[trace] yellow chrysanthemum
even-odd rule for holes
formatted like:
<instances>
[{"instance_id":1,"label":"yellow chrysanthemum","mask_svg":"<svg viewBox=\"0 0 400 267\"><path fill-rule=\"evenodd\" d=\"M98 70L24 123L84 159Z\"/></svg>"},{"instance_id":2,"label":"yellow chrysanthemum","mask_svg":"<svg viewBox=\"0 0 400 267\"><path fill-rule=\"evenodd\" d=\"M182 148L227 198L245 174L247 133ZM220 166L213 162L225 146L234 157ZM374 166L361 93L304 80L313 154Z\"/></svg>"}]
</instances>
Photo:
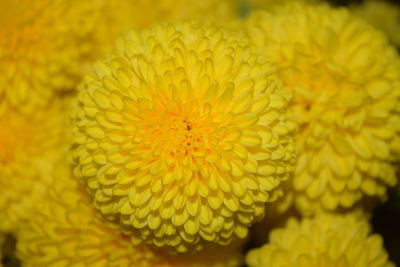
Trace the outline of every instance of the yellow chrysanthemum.
<instances>
[{"instance_id":1,"label":"yellow chrysanthemum","mask_svg":"<svg viewBox=\"0 0 400 267\"><path fill-rule=\"evenodd\" d=\"M52 97L57 91L73 89L79 79L82 65L90 51L89 38L94 21L90 19L93 0L83 1L75 0L71 1L65 0L1 0L0 5L0 111L6 105L11 105L20 110L31 111L36 107L43 107L48 104Z\"/></svg>"},{"instance_id":2,"label":"yellow chrysanthemum","mask_svg":"<svg viewBox=\"0 0 400 267\"><path fill-rule=\"evenodd\" d=\"M351 6L351 11L378 29L386 33L389 38L394 45L400 46L400 5L390 2L382 0L365 0L362 4L356 5Z\"/></svg>"},{"instance_id":3,"label":"yellow chrysanthemum","mask_svg":"<svg viewBox=\"0 0 400 267\"><path fill-rule=\"evenodd\" d=\"M173 256L158 248L153 248L143 244L133 245L128 236L123 235L108 226L105 220L97 216L85 189L73 179L66 164L61 163L54 174L53 183L47 196L43 198L42 204L37 207L36 213L18 235L17 253L23 265L29 267L56 266L110 266L167 267L235 267L242 263L242 256L238 247L213 247L196 254L192 254Z\"/></svg>"},{"instance_id":4,"label":"yellow chrysanthemum","mask_svg":"<svg viewBox=\"0 0 400 267\"><path fill-rule=\"evenodd\" d=\"M103 0L100 5L99 12L101 19L97 25L96 32L99 53L104 54L112 51L115 39L122 33L132 28L137 29L145 29L157 22L176 22L184 20L199 20L206 23L215 23L219 25L223 25L228 21L233 20L238 14L236 4L234 0L204 0L200 1L182 0L138 0L134 1L118 0L111 1L107 0Z\"/></svg>"},{"instance_id":5,"label":"yellow chrysanthemum","mask_svg":"<svg viewBox=\"0 0 400 267\"><path fill-rule=\"evenodd\" d=\"M399 94L400 74L399 57L395 49L389 45L385 36L365 23L351 16L347 9L335 9L325 5L308 5L292 3L275 9L269 12L256 12L248 19L247 32L253 41L279 65L278 72L281 78L291 89L294 95L292 102L293 114L299 124L299 130L296 136L298 157L291 188L285 196L292 198L300 212L307 216L319 209L334 210L340 207L349 208L358 201L368 197L384 198L386 194L386 187L396 185L395 169L391 162L399 160L400 140Z\"/></svg>"},{"instance_id":6,"label":"yellow chrysanthemum","mask_svg":"<svg viewBox=\"0 0 400 267\"><path fill-rule=\"evenodd\" d=\"M295 123L286 120L286 107L289 96L272 73L274 69L271 64L253 54L247 44L235 40L213 27L205 27L190 23L159 25L142 32L130 31L118 41L117 55L95 64L95 72L86 77L78 96L80 103L75 115L75 147L73 153L76 165L75 174L89 187L97 209L109 219L118 222L127 233L131 232L140 239L157 246L170 246L181 252L191 247L201 248L201 239L228 245L235 237L244 238L247 234L247 227L264 215L264 203L276 199L279 182L287 177L294 150L291 135Z\"/></svg>"},{"instance_id":7,"label":"yellow chrysanthemum","mask_svg":"<svg viewBox=\"0 0 400 267\"><path fill-rule=\"evenodd\" d=\"M64 113L64 103L55 102L50 108L36 111L28 115L22 115L9 106L0 116L0 219L0 231L11 231L17 229L20 220L29 218L32 214L32 208L40 201L48 183L47 174L51 171L55 161L62 153L66 153L67 147L65 140L65 126L68 117Z\"/></svg>"},{"instance_id":8,"label":"yellow chrysanthemum","mask_svg":"<svg viewBox=\"0 0 400 267\"><path fill-rule=\"evenodd\" d=\"M322 215L313 219L305 219L300 222L294 219L290 220L286 227L273 230L269 237L269 242L260 248L251 250L247 255L246 260L250 267L308 267L313 266L336 267L352 267L356 266L363 267L394 267L395 265L388 261L388 257L387 253L383 247L383 242L381 236L377 234L371 234L370 226L366 220L359 220L351 214L343 216L337 215Z\"/></svg>"}]
</instances>

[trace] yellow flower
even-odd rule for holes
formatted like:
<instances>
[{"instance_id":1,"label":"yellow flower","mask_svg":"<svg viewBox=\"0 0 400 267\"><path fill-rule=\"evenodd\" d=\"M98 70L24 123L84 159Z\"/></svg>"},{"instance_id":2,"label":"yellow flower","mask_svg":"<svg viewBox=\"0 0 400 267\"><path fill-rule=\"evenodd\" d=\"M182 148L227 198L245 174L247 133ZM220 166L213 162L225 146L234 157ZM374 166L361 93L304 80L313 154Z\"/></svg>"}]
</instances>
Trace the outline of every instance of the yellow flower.
<instances>
[{"instance_id":1,"label":"yellow flower","mask_svg":"<svg viewBox=\"0 0 400 267\"><path fill-rule=\"evenodd\" d=\"M389 38L395 45L400 46L400 5L392 3L387 1L379 0L365 0L362 4L356 5L351 6L351 11L355 14L363 19L378 29L386 33Z\"/></svg>"},{"instance_id":2,"label":"yellow flower","mask_svg":"<svg viewBox=\"0 0 400 267\"><path fill-rule=\"evenodd\" d=\"M235 40L216 28L202 26L192 23L178 24L158 25L149 30L139 32L131 31L121 37L118 42L117 54L96 64L95 71L86 78L79 91L79 106L74 117L75 133L75 147L73 151L76 166L75 175L89 187L97 209L109 219L121 225L126 233L132 233L140 239L157 246L168 246L180 252L186 251L190 247L201 248L201 241L205 240L221 244L229 244L235 237L244 238L247 234L247 228L264 215L264 203L276 199L280 181L286 179L293 157L294 146L291 135L295 123L286 120L286 106L290 96L273 74L273 65L255 55L246 43Z\"/></svg>"},{"instance_id":3,"label":"yellow flower","mask_svg":"<svg viewBox=\"0 0 400 267\"><path fill-rule=\"evenodd\" d=\"M395 265L388 261L388 256L383 247L383 242L381 236L377 234L371 234L370 226L366 220L359 220L352 214L346 215L321 215L313 219L304 219L300 222L294 219L290 220L286 227L273 230L269 236L269 242L260 248L254 249L247 254L246 261L250 267L267 267L271 266L288 267L306 267L313 266L336 267L351 267L355 266L364 267L394 267Z\"/></svg>"},{"instance_id":4,"label":"yellow flower","mask_svg":"<svg viewBox=\"0 0 400 267\"><path fill-rule=\"evenodd\" d=\"M103 55L113 50L115 40L120 34L132 28L137 29L145 29L157 22L176 22L184 20L198 20L208 23L224 24L238 16L237 8L234 0L203 0L199 1L183 0L137 0L133 1L119 0L102 0L98 8L99 14L101 18L96 27L96 42L99 46L95 47L100 50L98 54Z\"/></svg>"},{"instance_id":5,"label":"yellow flower","mask_svg":"<svg viewBox=\"0 0 400 267\"><path fill-rule=\"evenodd\" d=\"M144 244L133 245L130 238L109 227L104 219L97 215L91 203L89 196L84 188L73 179L68 166L61 161L52 180L53 181L48 194L44 197L41 205L37 207L35 215L18 234L17 253L23 265L29 267L54 266L123 266L156 267L233 267L240 266L243 257L239 251L239 247L214 247L208 251L203 251L197 254L192 254L173 256L158 248L151 247Z\"/></svg>"},{"instance_id":6,"label":"yellow flower","mask_svg":"<svg viewBox=\"0 0 400 267\"><path fill-rule=\"evenodd\" d=\"M29 218L32 214L32 208L40 201L48 183L47 175L52 169L54 165L54 161L63 153L65 154L68 148L65 139L65 126L68 117L64 113L64 103L55 102L49 109L38 110L28 115L22 115L9 106L0 116L0 219L0 231L13 231L17 229L21 220Z\"/></svg>"},{"instance_id":7,"label":"yellow flower","mask_svg":"<svg viewBox=\"0 0 400 267\"><path fill-rule=\"evenodd\" d=\"M359 201L372 197L385 198L387 186L393 186L397 183L393 163L399 160L400 143L399 139L400 125L399 85L400 79L399 57L395 49L389 45L385 36L365 23L351 16L347 9L335 9L325 5L308 5L292 3L278 8L270 12L256 12L248 19L247 32L253 41L279 65L278 72L284 83L292 90L294 97L290 104L293 109L293 115L299 124L299 130L296 136L298 158L292 182L286 196L292 198L298 210L305 215L310 215L319 209L332 210L339 208L350 208Z\"/></svg>"},{"instance_id":8,"label":"yellow flower","mask_svg":"<svg viewBox=\"0 0 400 267\"><path fill-rule=\"evenodd\" d=\"M1 0L0 6L0 111L9 105L24 111L31 111L38 107L45 107L57 92L74 88L81 74L82 62L87 59L83 58L90 52L89 35L94 23L90 19L91 7L91 0L86 1L72 0Z\"/></svg>"}]
</instances>

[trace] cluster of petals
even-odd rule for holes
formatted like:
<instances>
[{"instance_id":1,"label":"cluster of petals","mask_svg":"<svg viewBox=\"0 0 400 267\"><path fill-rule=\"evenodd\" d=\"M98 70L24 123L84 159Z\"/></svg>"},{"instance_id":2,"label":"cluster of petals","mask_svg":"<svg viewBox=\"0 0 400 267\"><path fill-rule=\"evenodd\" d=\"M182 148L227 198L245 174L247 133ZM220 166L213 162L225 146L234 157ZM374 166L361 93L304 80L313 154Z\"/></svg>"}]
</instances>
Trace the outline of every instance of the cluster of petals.
<instances>
[{"instance_id":1,"label":"cluster of petals","mask_svg":"<svg viewBox=\"0 0 400 267\"><path fill-rule=\"evenodd\" d=\"M92 11L94 0L81 1L77 0L1 0L0 6L0 113L7 104L22 111L31 111L38 107L46 107L59 92L73 89L80 78L90 50L90 35L94 26L94 19L92 19Z\"/></svg>"},{"instance_id":2,"label":"cluster of petals","mask_svg":"<svg viewBox=\"0 0 400 267\"><path fill-rule=\"evenodd\" d=\"M219 25L224 25L228 22L235 19L237 13L235 1L227 0L204 0L200 1L182 0L137 0L133 1L121 0L100 0L94 9L99 19L96 20L96 27L94 30L94 41L97 45L94 52L97 56L111 53L114 46L115 40L120 34L130 29L144 29L149 27L156 23L165 22L176 22L186 20L200 20L204 23L211 23Z\"/></svg>"},{"instance_id":3,"label":"cluster of petals","mask_svg":"<svg viewBox=\"0 0 400 267\"><path fill-rule=\"evenodd\" d=\"M389 262L387 253L383 247L383 242L381 236L377 234L371 234L370 227L366 220L359 220L354 214L342 215L326 215L319 215L313 219L306 218L299 222L295 219L291 218L285 227L272 230L269 236L269 242L262 247L249 251L245 259L250 267L267 267L271 266L290 267L306 267L313 266L336 267L351 267L355 266L364 267L395 267L393 263Z\"/></svg>"},{"instance_id":4,"label":"cluster of petals","mask_svg":"<svg viewBox=\"0 0 400 267\"><path fill-rule=\"evenodd\" d=\"M337 8L318 0L0 0L0 266L13 264L16 259L25 267L55 266L59 267L124 266L155 267L240 267L245 262L243 246L251 230L257 235L270 230L268 235L253 237L253 241L262 243L269 239L263 246L249 251L245 259L249 267L393 267L379 234L373 234L367 219L377 202L387 199L389 188L397 185L400 159L400 57L395 45L400 45L400 6L386 1L368 0L348 8Z\"/></svg>"},{"instance_id":5,"label":"cluster of petals","mask_svg":"<svg viewBox=\"0 0 400 267\"><path fill-rule=\"evenodd\" d=\"M293 116L299 125L299 130L296 134L296 143L297 161L293 177L285 196L292 199L297 209L304 215L309 215L320 209L327 210L348 209L360 201L374 197L385 199L387 187L396 185L395 162L399 161L400 141L400 107L399 103L400 61L396 50L389 43L384 34L351 15L347 9L333 8L327 5L308 5L300 3L290 3L266 11L254 12L247 21L246 32L253 42L278 65L278 73L284 84L290 89L294 96L290 104Z\"/></svg>"},{"instance_id":6,"label":"cluster of petals","mask_svg":"<svg viewBox=\"0 0 400 267\"><path fill-rule=\"evenodd\" d=\"M87 185L94 198L94 204L101 213L121 227L123 231L156 246L167 246L182 253L190 248L200 249L203 240L227 245L236 238L245 238L250 225L264 215L264 203L277 199L280 182L286 179L291 170L294 154L292 135L295 125L286 115L287 104L291 96L274 75L275 68L268 61L254 54L249 45L232 37L214 27L200 26L195 23L157 25L149 30L128 32L118 40L116 54L95 64L95 71L86 77L79 89L77 106L73 116L74 132L74 146L72 152L75 164L74 175Z\"/></svg>"},{"instance_id":7,"label":"cluster of petals","mask_svg":"<svg viewBox=\"0 0 400 267\"><path fill-rule=\"evenodd\" d=\"M242 261L242 256L239 252L240 246L226 247L213 247L204 250L199 253L174 256L158 248L150 247L144 244L133 245L129 237L108 226L107 222L97 214L85 189L72 177L70 167L64 162L60 162L53 174L52 183L44 201L35 208L36 215L27 222L18 234L17 253L23 266L31 267L52 266L107 266L111 267L124 266L157 267L239 267Z\"/></svg>"},{"instance_id":8,"label":"cluster of petals","mask_svg":"<svg viewBox=\"0 0 400 267\"><path fill-rule=\"evenodd\" d=\"M68 117L64 112L65 103L61 101L55 101L49 109L37 110L33 113L28 115L22 114L10 107L4 110L0 117L0 219L0 231L9 231L16 230L20 221L28 219L33 216L32 209L42 198L45 191L49 183L48 175L52 170L56 161L65 154L68 148L67 141L67 135L65 129Z\"/></svg>"}]
</instances>

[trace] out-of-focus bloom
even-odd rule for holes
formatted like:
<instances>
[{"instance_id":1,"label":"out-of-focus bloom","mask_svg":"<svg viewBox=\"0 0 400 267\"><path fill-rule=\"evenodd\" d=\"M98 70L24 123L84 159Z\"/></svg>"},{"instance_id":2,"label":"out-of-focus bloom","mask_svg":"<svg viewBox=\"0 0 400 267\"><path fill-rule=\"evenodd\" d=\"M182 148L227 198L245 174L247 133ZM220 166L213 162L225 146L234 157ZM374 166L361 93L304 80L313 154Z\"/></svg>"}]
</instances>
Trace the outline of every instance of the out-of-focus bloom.
<instances>
[{"instance_id":1,"label":"out-of-focus bloom","mask_svg":"<svg viewBox=\"0 0 400 267\"><path fill-rule=\"evenodd\" d=\"M385 198L387 186L396 185L395 169L391 162L399 160L400 143L399 139L400 125L399 85L400 79L399 57L394 47L389 45L386 37L364 22L351 16L347 9L335 9L325 5L308 5L292 3L277 8L269 12L256 12L248 19L247 32L253 41L279 65L278 74L295 95L291 104L294 116L299 124L299 130L296 136L298 158L293 179L286 196L293 200L298 210L305 215L310 215L318 209L333 210L340 208L350 208L357 202L370 197Z\"/></svg>"},{"instance_id":2,"label":"out-of-focus bloom","mask_svg":"<svg viewBox=\"0 0 400 267\"><path fill-rule=\"evenodd\" d=\"M370 226L366 220L359 220L351 214L347 215L321 215L313 219L304 219L300 222L294 219L290 219L286 227L273 230L269 237L269 242L260 248L251 250L247 255L246 260L250 267L266 267L270 266L291 267L314 266L335 267L339 266L344 267L351 267L355 266L364 267L394 267L394 264L388 261L388 256L383 247L383 242L381 236L377 234L371 234Z\"/></svg>"},{"instance_id":3,"label":"out-of-focus bloom","mask_svg":"<svg viewBox=\"0 0 400 267\"><path fill-rule=\"evenodd\" d=\"M144 29L149 27L158 22L176 22L184 20L198 20L204 23L213 23L221 26L234 19L238 16L237 6L234 0L204 0L200 1L182 0L138 0L134 1L118 0L108 1L110 0L102 0L99 10L99 14L101 18L96 27L96 38L97 48L100 55L111 52L114 46L115 40L120 34L130 29Z\"/></svg>"},{"instance_id":4,"label":"out-of-focus bloom","mask_svg":"<svg viewBox=\"0 0 400 267\"><path fill-rule=\"evenodd\" d=\"M386 33L389 38L395 45L400 46L400 5L391 2L380 0L365 0L362 4L356 5L351 6L351 11L355 14L363 19L378 29Z\"/></svg>"},{"instance_id":5,"label":"out-of-focus bloom","mask_svg":"<svg viewBox=\"0 0 400 267\"><path fill-rule=\"evenodd\" d=\"M253 53L247 44L236 40L214 27L205 27L190 23L159 25L142 32L131 31L118 40L117 54L109 59L100 61L95 66L95 72L87 76L79 91L79 104L74 119L75 131L73 156L76 164L75 173L88 187L93 195L95 205L102 214L121 225L126 233L132 233L148 243L158 246L168 246L182 253L190 247L201 248L201 239L221 244L229 244L235 237L243 238L247 235L248 227L263 216L265 202L276 200L280 181L286 179L291 168L294 147L291 134L296 125L286 119L286 107L290 94L280 86L280 81L275 78L273 66Z\"/></svg>"},{"instance_id":6,"label":"out-of-focus bloom","mask_svg":"<svg viewBox=\"0 0 400 267\"><path fill-rule=\"evenodd\" d=\"M43 107L49 103L55 93L60 91L73 89L81 75L81 68L86 56L92 52L89 43L89 37L95 20L90 20L93 6L92 0L85 1L73 0L1 0L0 6L0 113L5 105L10 105L20 110L31 111L36 107Z\"/></svg>"},{"instance_id":7,"label":"out-of-focus bloom","mask_svg":"<svg viewBox=\"0 0 400 267\"><path fill-rule=\"evenodd\" d=\"M291 2L302 2L313 3L321 1L322 0L241 0L244 2L251 6L249 7L259 8L263 8L268 9L273 7L276 5L282 5Z\"/></svg>"},{"instance_id":8,"label":"out-of-focus bloom","mask_svg":"<svg viewBox=\"0 0 400 267\"><path fill-rule=\"evenodd\" d=\"M145 244L132 245L130 238L109 227L107 222L96 214L85 188L72 178L67 165L62 163L57 167L49 192L37 208L36 213L19 233L17 247L17 253L23 265L29 267L52 266L129 266L152 267L237 267L242 263L242 257L238 247L214 247L208 251L205 250L197 254L192 254L172 256L159 248L150 247Z\"/></svg>"},{"instance_id":9,"label":"out-of-focus bloom","mask_svg":"<svg viewBox=\"0 0 400 267\"><path fill-rule=\"evenodd\" d=\"M262 244L267 242L269 233L274 229L278 227L282 227L292 218L302 218L301 214L297 211L293 205L293 195L290 191L291 183L290 179L283 182L281 187L283 191L283 197L278 198L278 200L274 202L266 204L266 209L268 212L264 218L259 222L252 226L251 233L252 240L258 244ZM358 202L351 207L351 209L337 209L327 213L330 214L346 214L350 212L355 218L362 220L371 220L373 211L376 205L376 200L372 199L369 199L362 202Z\"/></svg>"},{"instance_id":10,"label":"out-of-focus bloom","mask_svg":"<svg viewBox=\"0 0 400 267\"><path fill-rule=\"evenodd\" d=\"M28 115L22 115L9 106L0 116L0 219L0 231L13 231L18 228L20 220L30 218L32 214L32 208L40 201L48 183L47 176L54 166L54 162L62 153L66 153L68 147L65 140L66 136L65 131L65 127L68 116L64 115L64 103L54 102L50 108L36 111Z\"/></svg>"}]
</instances>

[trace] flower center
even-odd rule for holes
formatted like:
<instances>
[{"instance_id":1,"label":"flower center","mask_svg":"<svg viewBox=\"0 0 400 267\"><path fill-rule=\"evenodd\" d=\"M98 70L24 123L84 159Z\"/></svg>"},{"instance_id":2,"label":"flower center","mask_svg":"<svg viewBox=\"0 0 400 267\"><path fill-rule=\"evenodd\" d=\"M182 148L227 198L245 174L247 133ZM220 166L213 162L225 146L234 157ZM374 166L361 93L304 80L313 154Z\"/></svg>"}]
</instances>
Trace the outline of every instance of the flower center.
<instances>
[{"instance_id":1,"label":"flower center","mask_svg":"<svg viewBox=\"0 0 400 267\"><path fill-rule=\"evenodd\" d=\"M139 124L136 142L144 144L156 153L164 154L168 154L175 157L191 156L201 154L206 149L207 145L213 138L212 133L215 129L207 115L199 113L193 105L179 104L166 106L162 108L156 108L143 113L142 119Z\"/></svg>"}]
</instances>

